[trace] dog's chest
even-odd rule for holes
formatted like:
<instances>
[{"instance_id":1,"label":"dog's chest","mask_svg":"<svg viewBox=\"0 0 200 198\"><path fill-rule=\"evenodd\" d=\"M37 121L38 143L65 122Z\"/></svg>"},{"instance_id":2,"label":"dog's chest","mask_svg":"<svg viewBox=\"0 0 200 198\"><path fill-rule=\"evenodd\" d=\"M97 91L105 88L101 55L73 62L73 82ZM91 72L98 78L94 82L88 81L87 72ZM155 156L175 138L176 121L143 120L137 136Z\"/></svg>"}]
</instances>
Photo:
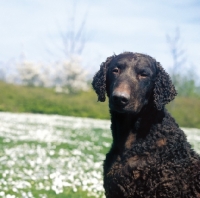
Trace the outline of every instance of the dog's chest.
<instances>
[{"instance_id":1,"label":"dog's chest","mask_svg":"<svg viewBox=\"0 0 200 198\"><path fill-rule=\"evenodd\" d=\"M137 155L130 157L127 158L123 156L117 155L115 161L110 164L106 160L104 166L108 166L109 167L104 173L104 185L106 192L108 198L109 196L109 192L112 192L112 198L113 196L113 192L115 192L114 198L115 197L131 197L135 195L136 189L137 187L137 191L140 187L142 189L145 185L145 181L148 174L148 171L147 160L145 157L141 157Z\"/></svg>"}]
</instances>

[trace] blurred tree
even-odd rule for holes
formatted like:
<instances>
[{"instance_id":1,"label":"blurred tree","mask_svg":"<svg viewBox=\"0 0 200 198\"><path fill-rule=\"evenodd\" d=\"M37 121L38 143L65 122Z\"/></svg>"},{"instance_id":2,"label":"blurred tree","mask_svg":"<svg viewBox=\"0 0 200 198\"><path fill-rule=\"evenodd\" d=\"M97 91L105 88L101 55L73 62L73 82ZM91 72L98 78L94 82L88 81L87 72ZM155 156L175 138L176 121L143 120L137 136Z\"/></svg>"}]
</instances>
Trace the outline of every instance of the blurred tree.
<instances>
[{"instance_id":1,"label":"blurred tree","mask_svg":"<svg viewBox=\"0 0 200 198\"><path fill-rule=\"evenodd\" d=\"M87 16L87 11L84 15L81 20L78 24L78 28L76 27L77 23L76 16L76 0L73 3L73 7L72 11L71 16L69 16L67 28L65 32L60 33L63 46L63 51L65 56L64 60L61 60L47 64L42 63L42 64L35 62L26 60L23 43L22 46L22 51L18 59L19 60L12 60L5 64L3 68L11 68L12 72L5 71L7 72L6 76L0 66L0 80L2 79L8 82L13 83L20 84L28 86L36 86L55 87L57 92L74 93L82 90L85 91L89 89L87 81L87 72L83 69L81 59L81 55L85 47L87 41L86 36L85 27Z\"/></svg>"},{"instance_id":2,"label":"blurred tree","mask_svg":"<svg viewBox=\"0 0 200 198\"><path fill-rule=\"evenodd\" d=\"M200 94L198 87L197 88L195 80L196 74L194 73L194 69L190 67L188 69L187 66L188 65L187 60L186 53L182 46L182 42L180 34L180 29L177 27L175 31L175 35L171 36L167 35L167 44L168 42L170 48L170 52L172 56L173 62L170 72L171 77L174 84L178 92L179 97L180 96L194 96Z\"/></svg>"},{"instance_id":3,"label":"blurred tree","mask_svg":"<svg viewBox=\"0 0 200 198\"><path fill-rule=\"evenodd\" d=\"M81 67L80 60L78 57L70 57L72 58L64 61L57 62L55 66L56 68L60 68L59 70L61 71L54 77L54 81L56 85L56 92L72 93L76 93L80 91L87 91L89 88L89 86L87 82L87 72Z\"/></svg>"},{"instance_id":4,"label":"blurred tree","mask_svg":"<svg viewBox=\"0 0 200 198\"><path fill-rule=\"evenodd\" d=\"M17 70L17 75L19 83L23 85L30 86L45 86L46 82L46 80L45 76L43 72L41 72L42 65L41 64L37 64L33 62L27 61L23 60L25 61L18 62L16 66Z\"/></svg>"},{"instance_id":5,"label":"blurred tree","mask_svg":"<svg viewBox=\"0 0 200 198\"><path fill-rule=\"evenodd\" d=\"M5 70L3 66L4 66L3 62L0 62L0 79L1 81L5 81Z\"/></svg>"},{"instance_id":6,"label":"blurred tree","mask_svg":"<svg viewBox=\"0 0 200 198\"><path fill-rule=\"evenodd\" d=\"M71 93L75 93L81 90L84 91L88 90L89 88L87 81L87 73L84 68L83 70L81 59L81 55L84 49L87 42L85 27L87 18L87 11L82 18L82 21L80 22L78 27L77 28L76 11L76 1L74 1L71 16L69 16L67 28L65 32L60 33L62 41L63 47L63 52L65 56L65 59L61 61L57 61L54 65L54 68L56 68L56 72L54 74L54 86L56 86L56 91L59 92Z\"/></svg>"},{"instance_id":7,"label":"blurred tree","mask_svg":"<svg viewBox=\"0 0 200 198\"><path fill-rule=\"evenodd\" d=\"M187 60L185 51L182 47L182 44L180 34L180 29L177 27L175 30L175 35L173 36L169 36L168 33L166 37L170 48L170 52L172 56L173 63L170 71L172 80L176 87L179 83L179 78L180 72L183 73L182 71L185 69L185 64Z\"/></svg>"},{"instance_id":8,"label":"blurred tree","mask_svg":"<svg viewBox=\"0 0 200 198\"><path fill-rule=\"evenodd\" d=\"M82 21L78 24L76 19L76 5L77 1L75 1L74 0L73 5L71 16L69 16L68 23L67 27L65 32L62 32L60 33L63 45L63 51L65 55L65 57L70 59L72 55L80 56L84 49L87 41L86 35L86 31L85 26L86 28L87 14L88 14L87 10L82 18ZM77 23L78 25L78 27L77 28Z\"/></svg>"}]
</instances>

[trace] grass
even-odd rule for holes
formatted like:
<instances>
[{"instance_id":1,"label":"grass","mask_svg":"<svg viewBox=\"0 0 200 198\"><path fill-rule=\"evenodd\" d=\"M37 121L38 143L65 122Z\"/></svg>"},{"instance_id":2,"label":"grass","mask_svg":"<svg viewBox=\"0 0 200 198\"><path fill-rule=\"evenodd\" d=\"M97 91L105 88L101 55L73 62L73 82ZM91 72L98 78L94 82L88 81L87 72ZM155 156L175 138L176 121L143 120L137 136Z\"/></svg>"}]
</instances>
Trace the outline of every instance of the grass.
<instances>
[{"instance_id":1,"label":"grass","mask_svg":"<svg viewBox=\"0 0 200 198\"><path fill-rule=\"evenodd\" d=\"M9 84L3 83L5 82L0 82L0 93L2 93L0 99L0 111L13 112L26 112L37 113L54 114L74 116L82 117L101 118L108 119L109 115L107 107L107 103L97 103L97 98L94 92L92 91L87 92L83 92L78 94L69 95L65 94L58 94L52 89L36 87L28 87L20 86Z\"/></svg>"},{"instance_id":2,"label":"grass","mask_svg":"<svg viewBox=\"0 0 200 198\"><path fill-rule=\"evenodd\" d=\"M84 198L89 197L103 197L102 170L102 164L104 157L110 146L111 137L109 131L109 122L105 121L70 117L23 114L0 113L0 161L1 165L0 174L0 197L25 198L50 198L56 197L60 198L65 197L80 197Z\"/></svg>"},{"instance_id":3,"label":"grass","mask_svg":"<svg viewBox=\"0 0 200 198\"><path fill-rule=\"evenodd\" d=\"M29 87L23 87L0 82L0 111L5 111L0 113L0 182L0 197L5 198L62 198L66 197L70 198L103 197L102 166L105 155L109 148L111 143L110 126L110 121L85 118L65 117L56 115L55 114L72 116L109 119L108 106L107 102L103 103L97 103L97 97L94 91L85 92L74 95L56 94L53 89ZM177 97L174 102L166 106L181 126L200 128L200 100L197 98L189 98ZM188 135L188 139L196 150L200 153L200 131L197 129L184 129ZM39 114L19 114L18 112L41 113ZM42 114L54 114L54 115L41 115ZM8 112L17 112L15 113L3 113Z\"/></svg>"},{"instance_id":4,"label":"grass","mask_svg":"<svg viewBox=\"0 0 200 198\"><path fill-rule=\"evenodd\" d=\"M86 118L80 118L51 115L28 114L8 113L0 113L0 162L1 166L0 171L0 197L5 198L69 198L100 198L104 197L103 183L102 178L103 161L108 150L111 144L110 121L106 120L98 120ZM200 130L196 129L186 129L184 130L188 136L189 141L191 142L196 151L200 152Z\"/></svg>"},{"instance_id":5,"label":"grass","mask_svg":"<svg viewBox=\"0 0 200 198\"><path fill-rule=\"evenodd\" d=\"M0 91L1 95L0 100L0 111L9 112L25 112L45 114L54 114L71 116L95 118L106 119L110 118L108 109L108 105L107 101L103 103L97 101L97 97L93 89L88 92L83 92L76 94L71 95L63 94L56 94L54 90L52 89L36 87L26 87L8 84L0 81ZM172 115L176 120L181 127L187 127L200 128L200 98L176 97L175 101L166 106Z\"/></svg>"},{"instance_id":6,"label":"grass","mask_svg":"<svg viewBox=\"0 0 200 198\"><path fill-rule=\"evenodd\" d=\"M193 98L181 97L177 97L173 102L168 105L167 106L168 109L173 116L176 120L177 123L183 127L200 128L200 98Z\"/></svg>"}]
</instances>

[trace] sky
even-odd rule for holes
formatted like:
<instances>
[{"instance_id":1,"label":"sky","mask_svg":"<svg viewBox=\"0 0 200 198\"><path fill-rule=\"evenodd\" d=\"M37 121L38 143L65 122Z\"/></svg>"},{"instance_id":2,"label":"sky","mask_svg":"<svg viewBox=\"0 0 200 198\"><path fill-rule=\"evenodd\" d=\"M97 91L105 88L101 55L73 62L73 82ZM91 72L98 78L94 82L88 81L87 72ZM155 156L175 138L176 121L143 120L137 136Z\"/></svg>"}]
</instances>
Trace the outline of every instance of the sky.
<instances>
[{"instance_id":1,"label":"sky","mask_svg":"<svg viewBox=\"0 0 200 198\"><path fill-rule=\"evenodd\" d=\"M85 48L81 55L83 66L92 74L96 72L102 62L105 61L106 57L126 51L138 52L147 54L153 57L162 64L164 68L169 69L173 62L170 52L170 48L167 42L166 35L174 36L176 28L180 29L181 48L185 50L185 54L187 58L187 66L196 67L200 77L200 0L153 0L149 1L143 0L74 0L17 0L0 0L0 25L1 29L0 34L0 61L5 62L19 58L22 53L25 54L26 59L38 62L47 62L56 61L64 59L62 36L69 28L70 17L74 14L75 18L75 28L78 29L85 17L86 21L84 30L86 37Z\"/></svg>"}]
</instances>

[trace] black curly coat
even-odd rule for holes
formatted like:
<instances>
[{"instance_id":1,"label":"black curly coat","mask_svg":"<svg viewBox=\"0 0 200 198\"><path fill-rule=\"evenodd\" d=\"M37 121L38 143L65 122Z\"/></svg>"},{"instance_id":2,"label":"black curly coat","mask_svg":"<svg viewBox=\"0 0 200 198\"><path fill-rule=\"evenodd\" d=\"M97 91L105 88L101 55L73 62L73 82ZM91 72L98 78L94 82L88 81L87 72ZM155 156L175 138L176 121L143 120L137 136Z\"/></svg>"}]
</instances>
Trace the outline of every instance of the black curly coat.
<instances>
[{"instance_id":1,"label":"black curly coat","mask_svg":"<svg viewBox=\"0 0 200 198\"><path fill-rule=\"evenodd\" d=\"M143 197L147 198L162 197L182 197L186 198L196 197L200 197L200 156L191 149L191 145L187 141L185 134L164 107L169 102L174 99L176 92L174 87L168 75L156 60L147 55L136 53L126 52L121 54L112 56L102 63L99 70L94 77L92 84L98 96L99 101L105 101L105 93L108 97L111 117L111 127L113 139L112 147L106 157L104 164L104 182L105 194L107 198L120 198Z\"/></svg>"}]
</instances>

